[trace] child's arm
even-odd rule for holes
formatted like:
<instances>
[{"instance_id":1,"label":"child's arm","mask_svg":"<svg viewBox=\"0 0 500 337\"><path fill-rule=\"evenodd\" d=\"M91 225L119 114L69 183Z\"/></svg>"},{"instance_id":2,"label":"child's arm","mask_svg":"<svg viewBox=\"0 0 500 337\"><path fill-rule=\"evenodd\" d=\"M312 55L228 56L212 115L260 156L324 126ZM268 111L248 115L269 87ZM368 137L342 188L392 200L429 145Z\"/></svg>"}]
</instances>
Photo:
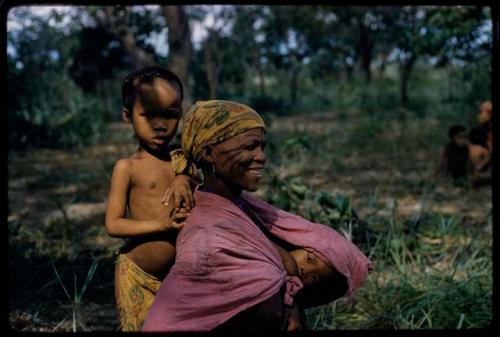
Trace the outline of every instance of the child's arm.
<instances>
[{"instance_id":1,"label":"child's arm","mask_svg":"<svg viewBox=\"0 0 500 337\"><path fill-rule=\"evenodd\" d=\"M129 163L125 160L119 160L114 167L111 180L111 184L106 212L106 229L109 235L113 237L128 237L139 236L147 234L162 232L172 228L182 227L182 224L176 224L175 220L184 216L183 212L177 212L161 219L149 220L135 220L125 218L127 200L130 183L130 168Z\"/></svg>"},{"instance_id":2,"label":"child's arm","mask_svg":"<svg viewBox=\"0 0 500 337\"><path fill-rule=\"evenodd\" d=\"M478 159L474 166L475 172L481 172L486 165L490 163L491 159L491 155L489 150L485 149L480 149L482 150L477 152L479 152Z\"/></svg>"},{"instance_id":3,"label":"child's arm","mask_svg":"<svg viewBox=\"0 0 500 337\"><path fill-rule=\"evenodd\" d=\"M287 328L286 326L286 331L294 331L301 330L302 328L299 305L295 304L292 307L284 309L286 310L286 322Z\"/></svg>"}]
</instances>

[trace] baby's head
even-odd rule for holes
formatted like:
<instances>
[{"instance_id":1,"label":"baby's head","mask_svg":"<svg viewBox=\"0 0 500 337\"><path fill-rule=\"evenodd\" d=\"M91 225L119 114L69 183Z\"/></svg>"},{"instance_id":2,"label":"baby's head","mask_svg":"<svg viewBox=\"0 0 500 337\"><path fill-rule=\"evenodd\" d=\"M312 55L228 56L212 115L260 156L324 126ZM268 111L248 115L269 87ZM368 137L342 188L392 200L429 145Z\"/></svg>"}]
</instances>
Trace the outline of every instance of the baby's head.
<instances>
[{"instance_id":1,"label":"baby's head","mask_svg":"<svg viewBox=\"0 0 500 337\"><path fill-rule=\"evenodd\" d=\"M332 267L316 255L304 249L298 249L290 252L291 255L294 259L297 264L299 272L299 277L305 287L312 285L316 285L325 281L334 276L334 271Z\"/></svg>"},{"instance_id":2,"label":"baby's head","mask_svg":"<svg viewBox=\"0 0 500 337\"><path fill-rule=\"evenodd\" d=\"M485 101L480 104L480 110L478 114L478 122L482 124L490 121L492 116L492 105L491 101Z\"/></svg>"},{"instance_id":3,"label":"baby's head","mask_svg":"<svg viewBox=\"0 0 500 337\"><path fill-rule=\"evenodd\" d=\"M124 121L132 124L136 135L140 143L146 150L150 150L156 152L165 150L177 131L178 124L182 114L181 105L183 98L183 90L182 83L176 75L165 69L154 66L149 66L134 71L125 77L122 86L122 99L123 103L122 114Z\"/></svg>"}]
</instances>

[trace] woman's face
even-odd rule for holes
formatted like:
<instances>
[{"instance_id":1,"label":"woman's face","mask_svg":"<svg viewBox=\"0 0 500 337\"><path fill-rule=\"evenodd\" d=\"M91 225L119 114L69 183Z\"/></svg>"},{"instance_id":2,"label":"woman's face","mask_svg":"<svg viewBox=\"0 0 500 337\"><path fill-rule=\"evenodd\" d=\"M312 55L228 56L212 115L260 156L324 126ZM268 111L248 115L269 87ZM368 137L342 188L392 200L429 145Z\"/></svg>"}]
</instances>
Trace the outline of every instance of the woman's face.
<instances>
[{"instance_id":1,"label":"woman's face","mask_svg":"<svg viewBox=\"0 0 500 337\"><path fill-rule=\"evenodd\" d=\"M225 182L230 188L240 190L256 191L263 171L266 160L266 156L264 150L266 143L264 139L264 130L261 128L254 128L246 131L212 147L213 155L217 177Z\"/></svg>"}]
</instances>

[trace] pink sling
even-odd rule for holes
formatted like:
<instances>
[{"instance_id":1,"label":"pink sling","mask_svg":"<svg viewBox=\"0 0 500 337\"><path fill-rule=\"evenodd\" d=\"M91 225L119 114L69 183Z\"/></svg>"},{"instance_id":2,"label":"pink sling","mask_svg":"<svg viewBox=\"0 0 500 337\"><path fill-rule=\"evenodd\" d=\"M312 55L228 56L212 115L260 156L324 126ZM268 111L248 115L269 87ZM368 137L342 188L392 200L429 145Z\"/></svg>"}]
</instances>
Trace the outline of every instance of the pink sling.
<instances>
[{"instance_id":1,"label":"pink sling","mask_svg":"<svg viewBox=\"0 0 500 337\"><path fill-rule=\"evenodd\" d=\"M197 191L195 195L196 205L177 239L175 264L163 282L143 326L143 331L179 332L184 331L208 331L220 325L238 313L263 301L275 294L285 285L284 304L292 304L294 295L302 288L302 284L298 278L287 276L279 254L273 245L248 215L226 198L209 192ZM367 276L371 263L358 248L334 230L326 226L310 222L300 217L278 209L247 193L243 193L242 197L264 222L264 227L276 236L295 245L310 250L332 265L348 279L349 295L353 294Z\"/></svg>"}]
</instances>

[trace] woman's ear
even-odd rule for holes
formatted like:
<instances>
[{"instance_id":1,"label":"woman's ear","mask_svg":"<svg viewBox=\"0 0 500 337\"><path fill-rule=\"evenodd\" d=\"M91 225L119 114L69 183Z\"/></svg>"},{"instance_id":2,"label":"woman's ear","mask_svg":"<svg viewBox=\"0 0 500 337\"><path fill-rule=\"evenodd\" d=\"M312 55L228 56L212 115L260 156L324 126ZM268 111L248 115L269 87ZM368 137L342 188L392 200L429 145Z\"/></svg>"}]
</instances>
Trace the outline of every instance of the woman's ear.
<instances>
[{"instance_id":1,"label":"woman's ear","mask_svg":"<svg viewBox=\"0 0 500 337\"><path fill-rule=\"evenodd\" d=\"M214 149L212 145L206 145L202 150L201 155L201 159L207 163L211 164L215 162Z\"/></svg>"},{"instance_id":2,"label":"woman's ear","mask_svg":"<svg viewBox=\"0 0 500 337\"><path fill-rule=\"evenodd\" d=\"M129 110L126 108L122 108L122 118L125 122L130 123L132 122L131 114Z\"/></svg>"}]
</instances>

